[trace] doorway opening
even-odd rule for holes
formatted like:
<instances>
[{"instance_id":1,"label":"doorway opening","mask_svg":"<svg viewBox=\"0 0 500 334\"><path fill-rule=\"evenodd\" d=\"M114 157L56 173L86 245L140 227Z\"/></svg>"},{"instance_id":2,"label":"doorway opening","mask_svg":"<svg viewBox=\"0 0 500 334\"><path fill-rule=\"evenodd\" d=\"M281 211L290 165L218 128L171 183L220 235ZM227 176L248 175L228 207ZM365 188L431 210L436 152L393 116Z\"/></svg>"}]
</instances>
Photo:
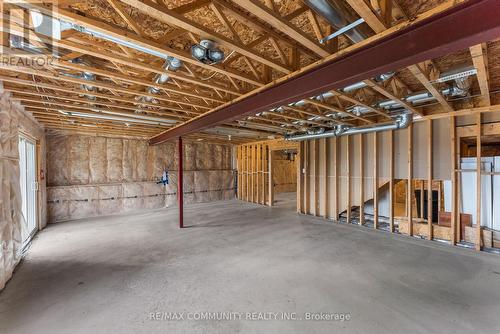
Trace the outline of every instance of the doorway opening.
<instances>
[{"instance_id":1,"label":"doorway opening","mask_svg":"<svg viewBox=\"0 0 500 334\"><path fill-rule=\"evenodd\" d=\"M273 150L271 155L272 177L271 198L273 198L273 205L289 208L292 210L296 210L297 200L297 157L298 149L283 149L281 150Z\"/></svg>"},{"instance_id":2,"label":"doorway opening","mask_svg":"<svg viewBox=\"0 0 500 334\"><path fill-rule=\"evenodd\" d=\"M478 155L478 147L477 138L465 136L459 139L459 154L457 176L457 207L458 211L457 218L459 225L457 241L472 248L475 243L478 231L480 231L479 244L486 250L493 250L498 253L500 246L500 134L481 136L480 151ZM445 191L445 201L446 211L451 211L453 193L450 182L448 180ZM478 170L480 174L480 193L478 197ZM478 158L479 156L480 164L478 169Z\"/></svg>"},{"instance_id":3,"label":"doorway opening","mask_svg":"<svg viewBox=\"0 0 500 334\"><path fill-rule=\"evenodd\" d=\"M24 249L28 245L37 230L37 198L38 184L36 176L37 174L37 163L36 143L32 140L23 136L19 136L19 153L20 175L20 182L22 201L22 212L23 216L21 232L22 236L22 244Z\"/></svg>"}]
</instances>

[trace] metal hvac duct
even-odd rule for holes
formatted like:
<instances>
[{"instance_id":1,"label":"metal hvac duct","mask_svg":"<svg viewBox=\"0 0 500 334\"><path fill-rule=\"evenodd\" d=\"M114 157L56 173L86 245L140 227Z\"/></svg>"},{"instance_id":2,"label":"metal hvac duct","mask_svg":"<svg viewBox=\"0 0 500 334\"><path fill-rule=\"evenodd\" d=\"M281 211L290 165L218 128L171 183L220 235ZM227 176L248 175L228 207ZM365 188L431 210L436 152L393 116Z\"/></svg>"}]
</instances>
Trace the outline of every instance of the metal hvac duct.
<instances>
[{"instance_id":1,"label":"metal hvac duct","mask_svg":"<svg viewBox=\"0 0 500 334\"><path fill-rule=\"evenodd\" d=\"M337 10L328 0L303 0L304 3L315 12L326 20L334 27L339 30L348 25L349 23ZM365 39L366 37L362 32L355 28L349 30L344 33L352 42L356 43L361 41Z\"/></svg>"},{"instance_id":2,"label":"metal hvac duct","mask_svg":"<svg viewBox=\"0 0 500 334\"><path fill-rule=\"evenodd\" d=\"M390 130L403 129L408 127L412 120L412 114L408 114L404 114L398 115L394 123L390 124L383 124L367 127L350 128L344 125L337 125L333 130L329 131L325 131L321 128L313 133L285 137L285 140L292 141L297 141L315 139L323 138L336 137L347 135L361 134L375 132Z\"/></svg>"},{"instance_id":3,"label":"metal hvac duct","mask_svg":"<svg viewBox=\"0 0 500 334\"><path fill-rule=\"evenodd\" d=\"M169 55L163 65L163 67L167 72L167 70L176 71L182 67L182 61ZM170 77L166 71L163 73L157 73L153 79L154 84L162 85L169 81ZM156 99L150 96L143 96L139 98L139 101L144 101L157 104L160 103ZM162 93L159 88L150 86L146 89L147 93L154 95Z\"/></svg>"},{"instance_id":4,"label":"metal hvac duct","mask_svg":"<svg viewBox=\"0 0 500 334\"><path fill-rule=\"evenodd\" d=\"M64 75L86 80L87 81L95 81L97 76L93 73L88 71L83 71L80 76L68 74L69 73L64 73ZM71 63L78 64L84 66L92 66L86 60L80 57L78 57L71 60L70 61ZM80 85L80 87L88 92L95 92L97 89L93 85L89 84L84 84ZM91 95L85 95L83 96L90 100L95 100L96 98L95 96Z\"/></svg>"}]
</instances>

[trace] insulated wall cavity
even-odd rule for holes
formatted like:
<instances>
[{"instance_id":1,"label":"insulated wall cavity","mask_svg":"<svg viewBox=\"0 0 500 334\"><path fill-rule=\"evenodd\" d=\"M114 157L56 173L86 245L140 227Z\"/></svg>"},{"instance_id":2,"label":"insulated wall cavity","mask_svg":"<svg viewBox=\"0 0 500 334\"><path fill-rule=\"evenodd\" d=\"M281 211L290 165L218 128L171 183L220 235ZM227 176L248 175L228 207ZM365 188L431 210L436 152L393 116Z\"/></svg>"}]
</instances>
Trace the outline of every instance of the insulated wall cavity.
<instances>
[{"instance_id":1,"label":"insulated wall cavity","mask_svg":"<svg viewBox=\"0 0 500 334\"><path fill-rule=\"evenodd\" d=\"M77 135L54 135L48 136L48 203L49 221L53 222L90 217L123 213L146 209L156 209L177 205L177 151L175 141L155 146L149 146L146 141L116 138L96 137ZM184 153L184 203L191 203L230 199L234 198L234 173L231 168L232 148L228 145L186 141ZM169 184L165 185L158 183L164 171L168 172Z\"/></svg>"}]
</instances>

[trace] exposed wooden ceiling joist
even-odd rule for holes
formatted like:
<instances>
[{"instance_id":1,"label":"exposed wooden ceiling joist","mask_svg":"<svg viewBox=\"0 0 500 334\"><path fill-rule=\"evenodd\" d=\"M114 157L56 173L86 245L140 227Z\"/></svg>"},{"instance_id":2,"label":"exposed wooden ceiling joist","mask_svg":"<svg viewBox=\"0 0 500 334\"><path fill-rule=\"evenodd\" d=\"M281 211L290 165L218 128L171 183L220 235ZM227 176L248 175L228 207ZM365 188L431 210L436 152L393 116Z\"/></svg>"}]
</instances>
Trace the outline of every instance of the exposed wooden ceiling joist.
<instances>
[{"instance_id":1,"label":"exposed wooden ceiling joist","mask_svg":"<svg viewBox=\"0 0 500 334\"><path fill-rule=\"evenodd\" d=\"M333 56L327 56L333 50L330 45L323 46L315 40L335 30L303 3L285 0L281 1L197 0L177 6L160 1L111 0L97 1L88 5L77 2L62 6L50 14L67 21L166 55L172 55L183 61L185 65L178 71L164 70L162 58L100 38L72 30L62 32L62 39L52 43L60 49L62 57L42 69L0 64L0 77L15 94L26 99L41 98L73 104L77 108L93 96L101 107L129 110L147 108L155 112L180 113L186 123L216 112L246 97L261 93L265 89L280 84L293 77L289 72L298 69L298 75L313 68L306 65L324 56L316 65L321 66L330 59L340 59L350 52L363 50L371 41L387 39L389 35L463 1L449 0L425 13L409 16L412 20L398 25L396 30L389 28L407 16L398 2L387 0L376 1L346 0L341 12L351 23L356 17L355 12L365 20L376 36L350 46L340 37L339 48ZM368 81L370 86L351 94L333 90L334 97L300 106L282 105L283 110L250 117L246 121L223 123L229 129L247 128L251 129L266 128L267 134L303 131L309 127L331 127L337 124L356 126L390 120L394 115L374 106L384 98L392 99L423 118L456 113L433 83L437 69L430 72L427 65L417 63L399 71L389 82ZM478 71L477 77L479 85L473 85L470 96L454 105L491 105L489 81L498 77L488 75L488 60L485 43L470 47L470 58ZM203 64L192 58L189 51L189 43L198 43L201 37L217 40L229 57L223 64L214 65ZM43 35L33 33L30 23L24 23L18 7L17 11L8 19L20 25L1 25L2 37L6 27L21 36L29 30L29 41L39 45L45 42ZM405 97L423 86L438 100L419 109L406 102ZM80 78L83 70L97 75L91 86L97 88L89 92L83 88L90 83ZM171 77L166 84L154 84L154 77L165 72ZM360 114L351 112L350 108L356 105L366 109ZM435 63L444 71L447 66L442 66L444 57L440 57ZM334 114L326 116L329 110L346 115L339 118ZM31 3L31 0L8 1L12 3ZM235 47L246 48L247 54L240 53ZM25 101L31 110L42 107L30 107L35 102ZM74 58L80 58L84 63L71 63ZM263 57L274 63L275 67L258 57ZM158 89L154 94L150 93L150 86ZM37 109L36 117L46 117ZM39 2L31 5L43 9ZM103 9L103 16L99 15L98 9ZM482 94L478 98L477 86ZM23 86L36 88L24 90ZM451 63L456 55L450 55ZM498 50L492 46L491 52Z\"/></svg>"},{"instance_id":2,"label":"exposed wooden ceiling joist","mask_svg":"<svg viewBox=\"0 0 500 334\"><path fill-rule=\"evenodd\" d=\"M149 0L144 0L140 1L136 0L122 0L123 2L160 21L165 23L170 24L213 40L241 54L251 58L284 73L290 73L292 69L282 64L278 63L263 55L249 48L240 42L234 41L223 35L214 31L210 31L207 27L192 21L177 13Z\"/></svg>"},{"instance_id":3,"label":"exposed wooden ceiling joist","mask_svg":"<svg viewBox=\"0 0 500 334\"><path fill-rule=\"evenodd\" d=\"M349 84L380 74L454 52L474 44L496 38L500 33L500 26L496 14L491 12L491 7L495 4L495 0L485 0L474 2L466 2L456 6L448 3L431 12L421 16L410 23L406 23L395 26L349 49L351 53L341 52L328 58L308 71L304 71L261 90L257 96L255 92L239 98L237 102L222 107L193 119L151 139L149 143L154 144L229 120L253 112L264 111L324 92L331 89L341 88ZM399 99L402 105L415 112L419 112L394 95L390 97ZM443 30L447 33L437 36L434 32ZM451 29L458 24L462 29ZM482 17L479 22L473 17ZM376 85L381 93L385 93Z\"/></svg>"},{"instance_id":4,"label":"exposed wooden ceiling joist","mask_svg":"<svg viewBox=\"0 0 500 334\"><path fill-rule=\"evenodd\" d=\"M473 63L477 71L477 79L479 84L481 95L481 103L487 106L491 105L491 101L489 83L489 78L487 56L487 48L486 43L482 43L470 47L470 51Z\"/></svg>"},{"instance_id":5,"label":"exposed wooden ceiling joist","mask_svg":"<svg viewBox=\"0 0 500 334\"><path fill-rule=\"evenodd\" d=\"M53 12L49 11L44 7L36 4L29 5L42 12L60 19L64 20L92 29L101 33L136 44L142 47L150 49L163 54L173 56L183 61L208 70L231 76L236 79L244 81L256 85L262 85L263 83L252 80L245 75L235 70L227 68L222 65L212 65L204 64L192 58L189 52L175 49L167 47L149 38L143 37L126 30L119 28L113 26L91 18L82 16L64 9L59 9ZM17 3L29 3L29 0L21 0Z\"/></svg>"},{"instance_id":6,"label":"exposed wooden ceiling joist","mask_svg":"<svg viewBox=\"0 0 500 334\"><path fill-rule=\"evenodd\" d=\"M408 67L410 71L419 81L433 96L438 102L441 106L445 112L449 112L453 111L453 107L450 104L438 90L431 82L427 74L425 74L425 69L422 69L421 64L415 64Z\"/></svg>"},{"instance_id":7,"label":"exposed wooden ceiling joist","mask_svg":"<svg viewBox=\"0 0 500 334\"><path fill-rule=\"evenodd\" d=\"M237 4L251 13L266 21L278 30L284 33L317 54L321 57L328 56L330 53L317 41L313 40L302 31L291 24L288 20L284 19L277 13L257 0L232 0Z\"/></svg>"}]
</instances>

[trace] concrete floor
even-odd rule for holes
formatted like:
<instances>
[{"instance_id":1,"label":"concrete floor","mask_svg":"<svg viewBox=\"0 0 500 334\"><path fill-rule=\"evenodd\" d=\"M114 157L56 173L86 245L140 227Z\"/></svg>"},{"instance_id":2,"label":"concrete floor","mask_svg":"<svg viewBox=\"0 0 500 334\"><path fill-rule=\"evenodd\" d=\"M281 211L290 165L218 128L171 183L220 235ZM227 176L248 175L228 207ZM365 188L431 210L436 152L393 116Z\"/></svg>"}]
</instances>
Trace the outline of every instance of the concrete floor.
<instances>
[{"instance_id":1,"label":"concrete floor","mask_svg":"<svg viewBox=\"0 0 500 334\"><path fill-rule=\"evenodd\" d=\"M275 333L496 333L500 333L500 256L472 251L353 226L340 225L293 213L293 201L282 200L278 197L279 207L271 208L241 202L237 200L187 206L186 222L193 226L182 230L177 229L176 209L168 209L132 215L88 219L52 225L37 235L28 254L0 296L0 333ZM243 320L189 320L169 321L149 319L152 312L278 312L295 312L296 321L272 320L268 321ZM342 313L350 315L350 321L306 321L304 312Z\"/></svg>"}]
</instances>

